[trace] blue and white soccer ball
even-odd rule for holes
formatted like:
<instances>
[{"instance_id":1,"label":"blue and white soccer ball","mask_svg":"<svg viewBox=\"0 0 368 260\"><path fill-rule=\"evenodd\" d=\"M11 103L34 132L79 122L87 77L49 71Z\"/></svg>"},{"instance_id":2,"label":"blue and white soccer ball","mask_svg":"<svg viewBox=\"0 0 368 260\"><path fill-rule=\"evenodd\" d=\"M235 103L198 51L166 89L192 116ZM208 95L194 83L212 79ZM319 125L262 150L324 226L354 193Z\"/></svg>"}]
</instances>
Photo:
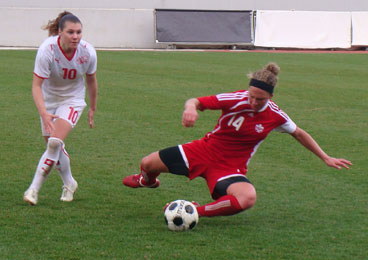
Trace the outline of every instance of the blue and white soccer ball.
<instances>
[{"instance_id":1,"label":"blue and white soccer ball","mask_svg":"<svg viewBox=\"0 0 368 260\"><path fill-rule=\"evenodd\" d=\"M198 223L199 219L197 210L195 205L189 201L183 200L176 200L169 203L169 204L166 208L164 213L165 221L169 229L173 231L179 231L190 230L194 228Z\"/></svg>"}]
</instances>

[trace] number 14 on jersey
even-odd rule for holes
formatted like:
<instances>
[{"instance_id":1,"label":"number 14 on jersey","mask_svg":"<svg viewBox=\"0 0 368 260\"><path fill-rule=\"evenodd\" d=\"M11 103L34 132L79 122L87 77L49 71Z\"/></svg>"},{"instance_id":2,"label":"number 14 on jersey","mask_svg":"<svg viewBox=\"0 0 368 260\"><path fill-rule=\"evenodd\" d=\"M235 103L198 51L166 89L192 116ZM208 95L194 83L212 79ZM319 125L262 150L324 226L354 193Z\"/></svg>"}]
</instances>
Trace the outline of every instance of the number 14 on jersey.
<instances>
[{"instance_id":1,"label":"number 14 on jersey","mask_svg":"<svg viewBox=\"0 0 368 260\"><path fill-rule=\"evenodd\" d=\"M234 127L236 131L238 131L242 125L245 119L243 116L239 116L237 119L235 114L229 121L228 124L228 126L232 126Z\"/></svg>"}]
</instances>

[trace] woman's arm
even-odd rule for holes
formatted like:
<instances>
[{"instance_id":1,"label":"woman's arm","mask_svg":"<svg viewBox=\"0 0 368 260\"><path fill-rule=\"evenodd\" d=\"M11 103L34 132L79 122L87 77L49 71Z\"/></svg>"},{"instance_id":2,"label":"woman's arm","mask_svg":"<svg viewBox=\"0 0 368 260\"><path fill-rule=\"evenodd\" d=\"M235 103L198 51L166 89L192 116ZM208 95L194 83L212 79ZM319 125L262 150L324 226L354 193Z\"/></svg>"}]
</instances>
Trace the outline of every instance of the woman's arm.
<instances>
[{"instance_id":1,"label":"woman's arm","mask_svg":"<svg viewBox=\"0 0 368 260\"><path fill-rule=\"evenodd\" d=\"M54 129L53 120L54 118L58 118L58 116L56 115L51 114L47 112L45 106L42 91L42 87L43 79L33 74L32 91L33 99L39 113L42 119L43 127L45 131L51 134Z\"/></svg>"},{"instance_id":2,"label":"woman's arm","mask_svg":"<svg viewBox=\"0 0 368 260\"><path fill-rule=\"evenodd\" d=\"M325 153L315 140L305 131L301 128L297 127L295 131L291 134L296 140L326 163L326 165L339 169L342 167L349 169L348 165L352 165L350 161L347 160L342 158L335 158L331 157Z\"/></svg>"},{"instance_id":3,"label":"woman's arm","mask_svg":"<svg viewBox=\"0 0 368 260\"><path fill-rule=\"evenodd\" d=\"M183 126L188 127L193 127L195 123L199 116L197 110L200 109L201 109L201 104L197 98L190 98L192 99L188 99L185 104L185 107L182 118L182 122Z\"/></svg>"},{"instance_id":4,"label":"woman's arm","mask_svg":"<svg viewBox=\"0 0 368 260\"><path fill-rule=\"evenodd\" d=\"M97 102L98 86L97 82L96 73L95 73L91 75L86 75L86 83L87 85L90 102L90 107L88 113L88 117L90 128L93 128L94 124L94 114L96 110L97 106Z\"/></svg>"}]
</instances>

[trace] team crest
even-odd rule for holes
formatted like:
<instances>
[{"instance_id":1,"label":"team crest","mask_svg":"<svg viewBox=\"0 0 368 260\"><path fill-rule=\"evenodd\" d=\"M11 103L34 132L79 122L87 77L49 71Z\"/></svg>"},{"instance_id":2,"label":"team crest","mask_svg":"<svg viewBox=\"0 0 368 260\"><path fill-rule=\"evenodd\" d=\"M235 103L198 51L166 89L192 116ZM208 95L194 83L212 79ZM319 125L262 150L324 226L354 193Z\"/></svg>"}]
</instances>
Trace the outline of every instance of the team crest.
<instances>
[{"instance_id":1,"label":"team crest","mask_svg":"<svg viewBox=\"0 0 368 260\"><path fill-rule=\"evenodd\" d=\"M263 124L256 124L255 127L255 131L258 133L262 133L264 129L265 128L261 125Z\"/></svg>"},{"instance_id":2,"label":"team crest","mask_svg":"<svg viewBox=\"0 0 368 260\"><path fill-rule=\"evenodd\" d=\"M86 56L82 56L77 59L78 64L81 64L89 62L88 61L88 57Z\"/></svg>"}]
</instances>

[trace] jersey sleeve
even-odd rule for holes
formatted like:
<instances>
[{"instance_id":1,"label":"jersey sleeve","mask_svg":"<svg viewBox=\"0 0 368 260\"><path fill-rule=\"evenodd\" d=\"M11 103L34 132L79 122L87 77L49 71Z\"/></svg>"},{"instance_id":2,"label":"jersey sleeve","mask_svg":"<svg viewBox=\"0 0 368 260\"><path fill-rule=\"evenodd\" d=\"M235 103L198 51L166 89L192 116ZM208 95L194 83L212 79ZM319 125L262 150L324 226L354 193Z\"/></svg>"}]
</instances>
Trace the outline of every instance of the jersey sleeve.
<instances>
[{"instance_id":1,"label":"jersey sleeve","mask_svg":"<svg viewBox=\"0 0 368 260\"><path fill-rule=\"evenodd\" d=\"M235 91L237 92L225 93L203 97L198 98L202 106L202 110L207 109L213 109L213 110L217 109L228 110L238 103L247 99L247 92L243 91Z\"/></svg>"},{"instance_id":2,"label":"jersey sleeve","mask_svg":"<svg viewBox=\"0 0 368 260\"><path fill-rule=\"evenodd\" d=\"M278 127L274 129L275 131L283 133L291 133L295 132L296 128L296 124L287 116L286 118L286 122Z\"/></svg>"},{"instance_id":3,"label":"jersey sleeve","mask_svg":"<svg viewBox=\"0 0 368 260\"><path fill-rule=\"evenodd\" d=\"M41 78L42 78L46 79L50 77L51 70L52 54L51 50L48 50L44 47L46 46L42 46L38 49L35 61L34 72L35 75Z\"/></svg>"},{"instance_id":4,"label":"jersey sleeve","mask_svg":"<svg viewBox=\"0 0 368 260\"><path fill-rule=\"evenodd\" d=\"M201 109L202 111L206 109L220 109L220 106L218 101L216 97L217 96L207 96L203 97L199 97L198 99L201 104Z\"/></svg>"}]
</instances>

